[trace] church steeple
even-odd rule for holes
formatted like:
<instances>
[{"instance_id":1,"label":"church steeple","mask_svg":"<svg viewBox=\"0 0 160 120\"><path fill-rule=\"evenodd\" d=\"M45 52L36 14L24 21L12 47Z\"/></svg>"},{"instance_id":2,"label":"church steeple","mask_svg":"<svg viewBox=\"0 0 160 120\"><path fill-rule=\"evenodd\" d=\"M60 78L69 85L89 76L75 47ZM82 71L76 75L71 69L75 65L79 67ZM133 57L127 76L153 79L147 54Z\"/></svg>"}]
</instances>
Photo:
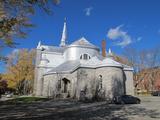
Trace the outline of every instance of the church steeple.
<instances>
[{"instance_id":1,"label":"church steeple","mask_svg":"<svg viewBox=\"0 0 160 120\"><path fill-rule=\"evenodd\" d=\"M65 17L64 21L64 25L62 34L60 46L63 47L66 45L67 33L66 18Z\"/></svg>"},{"instance_id":2,"label":"church steeple","mask_svg":"<svg viewBox=\"0 0 160 120\"><path fill-rule=\"evenodd\" d=\"M38 50L41 46L41 41L39 41L37 47Z\"/></svg>"}]
</instances>

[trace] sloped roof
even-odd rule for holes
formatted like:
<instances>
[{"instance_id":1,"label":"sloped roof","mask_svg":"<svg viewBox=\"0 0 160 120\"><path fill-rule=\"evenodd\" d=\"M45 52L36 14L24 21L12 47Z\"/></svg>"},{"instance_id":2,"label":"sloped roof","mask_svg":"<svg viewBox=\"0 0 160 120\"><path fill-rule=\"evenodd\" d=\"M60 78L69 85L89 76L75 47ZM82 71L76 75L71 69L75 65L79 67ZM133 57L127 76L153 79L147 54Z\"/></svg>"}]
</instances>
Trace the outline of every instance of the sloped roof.
<instances>
[{"instance_id":1,"label":"sloped roof","mask_svg":"<svg viewBox=\"0 0 160 120\"><path fill-rule=\"evenodd\" d=\"M87 66L90 67L88 66L93 67L97 67L97 64L101 63L101 60L96 56L93 57L89 60L85 62L84 62L80 65L84 67Z\"/></svg>"},{"instance_id":2,"label":"sloped roof","mask_svg":"<svg viewBox=\"0 0 160 120\"><path fill-rule=\"evenodd\" d=\"M134 70L133 67L123 64L122 65L124 70L127 71L133 71Z\"/></svg>"},{"instance_id":3,"label":"sloped roof","mask_svg":"<svg viewBox=\"0 0 160 120\"><path fill-rule=\"evenodd\" d=\"M93 57L89 60L84 63L81 64L81 67L89 67L93 68L102 67L123 67L121 63L115 61L111 58L106 58L102 60L100 59L96 56L94 57Z\"/></svg>"},{"instance_id":4,"label":"sloped roof","mask_svg":"<svg viewBox=\"0 0 160 120\"><path fill-rule=\"evenodd\" d=\"M103 66L109 66L122 67L122 64L118 62L117 62L111 58L108 58L108 57L104 59L101 64Z\"/></svg>"},{"instance_id":5,"label":"sloped roof","mask_svg":"<svg viewBox=\"0 0 160 120\"><path fill-rule=\"evenodd\" d=\"M77 40L71 44L70 43L69 47L72 46L78 46L91 48L100 49L88 41L83 37Z\"/></svg>"},{"instance_id":6,"label":"sloped roof","mask_svg":"<svg viewBox=\"0 0 160 120\"><path fill-rule=\"evenodd\" d=\"M46 73L46 74L57 73L69 73L73 71L79 67L80 66L80 62L75 60L70 60L72 61L67 61L63 63L57 67L54 68Z\"/></svg>"},{"instance_id":7,"label":"sloped roof","mask_svg":"<svg viewBox=\"0 0 160 120\"><path fill-rule=\"evenodd\" d=\"M89 60L85 62L81 62L77 60L73 60L67 61L63 63L57 67L54 68L46 73L45 75L49 74L62 73L70 73L77 69L77 68L82 67L96 68L101 67L123 67L122 64L117 62L110 58L106 58L103 60L101 60L96 56L94 57Z\"/></svg>"},{"instance_id":8,"label":"sloped roof","mask_svg":"<svg viewBox=\"0 0 160 120\"><path fill-rule=\"evenodd\" d=\"M44 51L55 52L59 53L63 53L66 48L64 47L50 46L43 45L42 44L41 49L44 49Z\"/></svg>"}]
</instances>

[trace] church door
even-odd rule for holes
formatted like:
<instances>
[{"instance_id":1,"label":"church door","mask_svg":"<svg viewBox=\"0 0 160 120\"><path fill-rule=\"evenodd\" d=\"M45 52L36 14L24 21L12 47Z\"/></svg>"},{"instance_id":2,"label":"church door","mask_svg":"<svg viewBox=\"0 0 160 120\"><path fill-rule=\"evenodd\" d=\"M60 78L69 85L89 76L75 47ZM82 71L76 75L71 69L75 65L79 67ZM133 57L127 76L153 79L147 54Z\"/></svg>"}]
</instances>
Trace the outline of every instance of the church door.
<instances>
[{"instance_id":1,"label":"church door","mask_svg":"<svg viewBox=\"0 0 160 120\"><path fill-rule=\"evenodd\" d=\"M65 93L69 94L70 88L70 80L69 80L65 78L62 79L63 83L63 87L62 90L63 88L63 93Z\"/></svg>"}]
</instances>

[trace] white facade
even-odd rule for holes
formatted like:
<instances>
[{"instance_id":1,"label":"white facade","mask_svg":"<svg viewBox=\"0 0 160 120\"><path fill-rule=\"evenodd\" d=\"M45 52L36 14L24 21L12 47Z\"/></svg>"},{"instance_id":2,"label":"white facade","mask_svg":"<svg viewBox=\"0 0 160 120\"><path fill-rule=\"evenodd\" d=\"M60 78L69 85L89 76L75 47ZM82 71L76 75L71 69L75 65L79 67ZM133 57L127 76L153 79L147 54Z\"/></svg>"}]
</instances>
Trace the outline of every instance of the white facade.
<instances>
[{"instance_id":1,"label":"white facade","mask_svg":"<svg viewBox=\"0 0 160 120\"><path fill-rule=\"evenodd\" d=\"M97 96L101 97L105 99L111 99L117 95L129 94L133 95L133 69L130 67L117 62L112 59L111 49L105 58L100 54L99 48L89 42L83 37L67 46L65 42L67 38L67 29L65 21L64 25L60 47L52 46L41 45L41 43L38 44L37 49L37 53L35 73L35 79L34 92L36 96L57 97L62 97L64 98L68 97L73 98L80 99L83 91L86 98L91 99L96 98ZM130 86L132 87L125 87Z\"/></svg>"}]
</instances>

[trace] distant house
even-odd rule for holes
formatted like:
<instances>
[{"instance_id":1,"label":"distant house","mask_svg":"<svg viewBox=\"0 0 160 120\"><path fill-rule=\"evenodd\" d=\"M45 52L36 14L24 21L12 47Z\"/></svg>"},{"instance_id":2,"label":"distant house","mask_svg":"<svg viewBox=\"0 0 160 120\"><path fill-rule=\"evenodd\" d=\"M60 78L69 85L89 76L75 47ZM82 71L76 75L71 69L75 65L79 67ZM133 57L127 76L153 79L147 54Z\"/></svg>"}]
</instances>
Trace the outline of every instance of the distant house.
<instances>
[{"instance_id":1,"label":"distant house","mask_svg":"<svg viewBox=\"0 0 160 120\"><path fill-rule=\"evenodd\" d=\"M133 78L133 68L122 64L113 60L111 51L110 49L105 58L102 56L99 48L91 43L85 38L83 37L70 44L66 44L67 34L67 30L66 23L65 21L64 25L60 46L52 46L42 45L39 41L36 51L36 64L35 71L34 92L35 96L43 96L56 98L60 97L61 98L72 98L79 99L83 96L88 99L92 99L96 97L106 99L112 99L114 96L127 94L134 95Z\"/></svg>"},{"instance_id":2,"label":"distant house","mask_svg":"<svg viewBox=\"0 0 160 120\"><path fill-rule=\"evenodd\" d=\"M141 93L142 91L142 93L145 92L149 92L153 91L160 90L160 68L158 67L154 67L156 68L151 68L145 69L141 71L136 75L135 82L135 86L137 90L137 92Z\"/></svg>"}]
</instances>

